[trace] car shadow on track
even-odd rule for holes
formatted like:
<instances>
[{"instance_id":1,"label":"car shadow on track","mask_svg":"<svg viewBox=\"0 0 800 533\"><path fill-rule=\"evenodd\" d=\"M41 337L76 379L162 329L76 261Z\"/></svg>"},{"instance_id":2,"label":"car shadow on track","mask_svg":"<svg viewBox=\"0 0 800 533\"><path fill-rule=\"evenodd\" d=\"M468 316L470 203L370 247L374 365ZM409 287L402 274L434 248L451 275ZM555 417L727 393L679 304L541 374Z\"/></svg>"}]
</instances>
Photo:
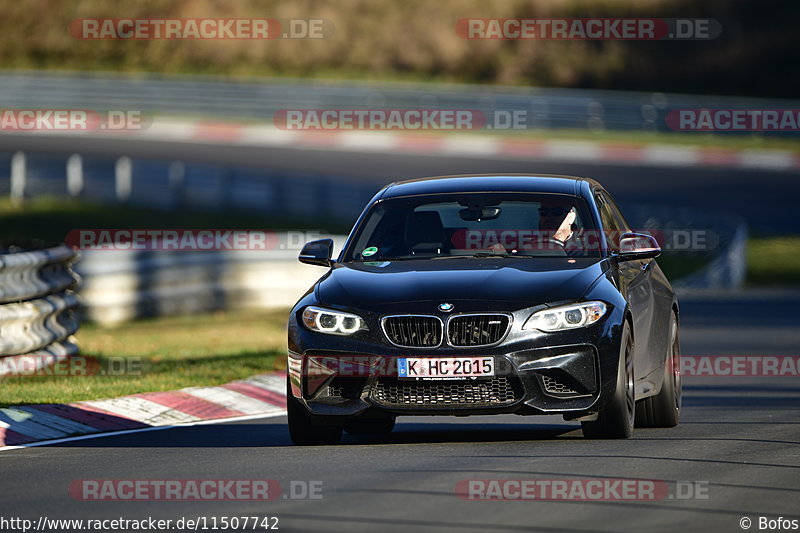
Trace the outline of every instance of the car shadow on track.
<instances>
[{"instance_id":1,"label":"car shadow on track","mask_svg":"<svg viewBox=\"0 0 800 533\"><path fill-rule=\"evenodd\" d=\"M65 442L51 445L57 447L94 448L132 447L153 448L227 448L292 446L286 423L256 423L252 422L191 426ZM491 424L467 423L449 424L398 422L396 429L391 433L384 435L344 435L343 444L348 445L459 443L501 442L516 441L542 441L569 438L581 438L578 425Z\"/></svg>"},{"instance_id":2,"label":"car shadow on track","mask_svg":"<svg viewBox=\"0 0 800 533\"><path fill-rule=\"evenodd\" d=\"M344 435L343 444L396 444L463 443L530 441L541 441L565 438L580 438L579 425L562 425L502 424L459 423L455 424L441 423L398 422L397 428L391 433L384 435Z\"/></svg>"}]
</instances>

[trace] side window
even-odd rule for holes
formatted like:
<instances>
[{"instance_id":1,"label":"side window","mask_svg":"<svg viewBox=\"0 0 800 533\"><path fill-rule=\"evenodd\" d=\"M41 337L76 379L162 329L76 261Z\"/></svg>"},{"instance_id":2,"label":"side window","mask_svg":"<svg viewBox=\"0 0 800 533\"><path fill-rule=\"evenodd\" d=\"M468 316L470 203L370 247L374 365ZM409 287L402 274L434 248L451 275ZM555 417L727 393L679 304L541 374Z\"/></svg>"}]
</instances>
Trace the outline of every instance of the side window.
<instances>
[{"instance_id":1,"label":"side window","mask_svg":"<svg viewBox=\"0 0 800 533\"><path fill-rule=\"evenodd\" d=\"M630 232L631 230L630 226L611 196L606 192L601 193L605 201L608 206L611 213L617 223L618 228L624 232Z\"/></svg>"},{"instance_id":2,"label":"side window","mask_svg":"<svg viewBox=\"0 0 800 533\"><path fill-rule=\"evenodd\" d=\"M597 193L595 197L599 211L604 232L609 248L613 251L618 251L619 235L621 230L608 203L605 198L601 193Z\"/></svg>"},{"instance_id":3,"label":"side window","mask_svg":"<svg viewBox=\"0 0 800 533\"><path fill-rule=\"evenodd\" d=\"M626 221L619 212L619 209L615 209L616 206L609 201L609 197L599 191L595 197L597 200L597 206L600 211L600 219L603 224L603 231L605 234L609 249L614 252L619 251L619 240L623 233L628 232Z\"/></svg>"}]
</instances>

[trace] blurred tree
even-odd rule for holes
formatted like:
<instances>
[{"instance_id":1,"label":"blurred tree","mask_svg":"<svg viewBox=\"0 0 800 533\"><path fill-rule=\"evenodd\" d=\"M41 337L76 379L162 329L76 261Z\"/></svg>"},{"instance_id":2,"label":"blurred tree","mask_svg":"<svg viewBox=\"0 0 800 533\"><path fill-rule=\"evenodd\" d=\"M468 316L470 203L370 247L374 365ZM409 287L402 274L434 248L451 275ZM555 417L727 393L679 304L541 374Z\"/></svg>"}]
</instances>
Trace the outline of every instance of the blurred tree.
<instances>
[{"instance_id":1,"label":"blurred tree","mask_svg":"<svg viewBox=\"0 0 800 533\"><path fill-rule=\"evenodd\" d=\"M3 68L101 70L124 72L197 73L231 76L281 76L452 81L474 83L642 90L796 98L800 77L797 67L800 39L796 26L800 3L790 0L443 0L403 0L244 0L236 2L217 0L144 0L140 2L35 0L0 0L4 16L0 24L0 64ZM639 18L714 18L722 24L722 36L710 41L593 41L465 40L455 35L456 20L473 17L490 18L616 17ZM237 17L327 19L336 26L333 36L319 40L79 40L66 31L70 21L80 18L137 18Z\"/></svg>"}]
</instances>

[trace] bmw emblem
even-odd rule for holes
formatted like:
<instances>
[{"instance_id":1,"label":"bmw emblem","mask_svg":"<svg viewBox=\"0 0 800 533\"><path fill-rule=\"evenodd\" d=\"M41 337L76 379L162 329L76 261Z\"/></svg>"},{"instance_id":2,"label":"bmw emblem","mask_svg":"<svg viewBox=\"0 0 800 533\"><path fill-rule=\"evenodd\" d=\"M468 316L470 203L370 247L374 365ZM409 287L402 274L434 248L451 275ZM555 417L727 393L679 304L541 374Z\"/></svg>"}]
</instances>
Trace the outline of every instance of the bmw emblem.
<instances>
[{"instance_id":1,"label":"bmw emblem","mask_svg":"<svg viewBox=\"0 0 800 533\"><path fill-rule=\"evenodd\" d=\"M443 312L450 312L454 309L454 305L451 303L443 303L439 304L438 309Z\"/></svg>"}]
</instances>

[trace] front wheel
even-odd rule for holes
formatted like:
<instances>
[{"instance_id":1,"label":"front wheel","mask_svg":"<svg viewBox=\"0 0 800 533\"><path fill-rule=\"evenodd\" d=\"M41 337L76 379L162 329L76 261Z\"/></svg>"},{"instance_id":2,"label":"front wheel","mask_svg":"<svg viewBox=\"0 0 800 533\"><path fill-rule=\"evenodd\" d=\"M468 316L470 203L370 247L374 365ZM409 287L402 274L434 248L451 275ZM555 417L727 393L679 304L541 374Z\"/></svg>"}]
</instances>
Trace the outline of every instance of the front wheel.
<instances>
[{"instance_id":1,"label":"front wheel","mask_svg":"<svg viewBox=\"0 0 800 533\"><path fill-rule=\"evenodd\" d=\"M342 433L342 427L334 425L315 425L313 422L315 417L293 396L288 376L287 379L287 412L290 437L294 444L299 446L318 445L328 445L337 444L341 441Z\"/></svg>"},{"instance_id":2,"label":"front wheel","mask_svg":"<svg viewBox=\"0 0 800 533\"><path fill-rule=\"evenodd\" d=\"M624 321L616 384L612 399L599 413L596 421L585 421L581 423L584 436L588 438L627 438L633 435L635 407L635 393L633 359L633 341L628 322Z\"/></svg>"}]
</instances>

